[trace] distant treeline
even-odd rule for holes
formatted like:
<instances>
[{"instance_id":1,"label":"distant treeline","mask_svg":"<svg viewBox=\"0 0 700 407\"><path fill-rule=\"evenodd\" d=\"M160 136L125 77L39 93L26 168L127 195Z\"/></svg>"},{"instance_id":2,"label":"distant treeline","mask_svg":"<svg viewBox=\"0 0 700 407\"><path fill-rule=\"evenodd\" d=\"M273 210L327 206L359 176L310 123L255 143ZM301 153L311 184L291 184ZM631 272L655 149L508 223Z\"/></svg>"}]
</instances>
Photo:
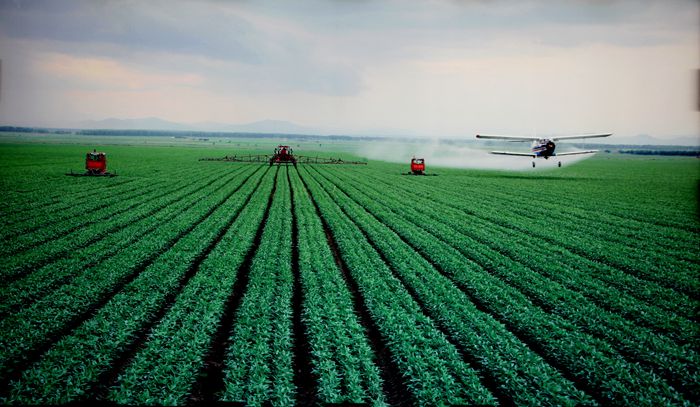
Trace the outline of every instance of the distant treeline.
<instances>
[{"instance_id":1,"label":"distant treeline","mask_svg":"<svg viewBox=\"0 0 700 407\"><path fill-rule=\"evenodd\" d=\"M0 132L30 133L55 134L70 134L74 132L70 130L60 129L37 128L31 127L27 127L5 126L0 126Z\"/></svg>"},{"instance_id":2,"label":"distant treeline","mask_svg":"<svg viewBox=\"0 0 700 407\"><path fill-rule=\"evenodd\" d=\"M322 136L279 133L261 133L227 132L189 131L175 130L129 130L107 129L60 129L27 127L5 126L0 126L0 132L29 133L52 134L68 134L98 136L120 136L143 137L165 137L188 138L206 138L210 137L233 138L284 138L303 141L306 140L329 140L342 141L365 140L382 140L386 138L382 137L356 136L334 135L326 135Z\"/></svg>"},{"instance_id":3,"label":"distant treeline","mask_svg":"<svg viewBox=\"0 0 700 407\"><path fill-rule=\"evenodd\" d=\"M700 156L700 150L661 150L663 149L656 150L652 150L644 149L646 150L636 149L630 149L628 150L618 150L619 153L624 154L649 155L674 156Z\"/></svg>"},{"instance_id":4,"label":"distant treeline","mask_svg":"<svg viewBox=\"0 0 700 407\"><path fill-rule=\"evenodd\" d=\"M324 140L331 141L392 141L404 143L409 142L426 143L426 139L410 137L366 136L324 135L312 135L277 133L260 133L209 131L163 130L129 130L107 129L82 129L0 126L0 132L47 134L57 134L62 135L69 134L87 136L114 136L190 138L202 141L211 137L228 138L265 139L276 138L284 138L289 140L319 142ZM580 148L588 148L593 146L608 153L618 152L622 154L680 156L700 156L700 151L694 147L651 145L632 145L586 144L576 143L572 145ZM451 139L440 139L439 143L459 145L467 144L472 145L477 144L475 140Z\"/></svg>"}]
</instances>

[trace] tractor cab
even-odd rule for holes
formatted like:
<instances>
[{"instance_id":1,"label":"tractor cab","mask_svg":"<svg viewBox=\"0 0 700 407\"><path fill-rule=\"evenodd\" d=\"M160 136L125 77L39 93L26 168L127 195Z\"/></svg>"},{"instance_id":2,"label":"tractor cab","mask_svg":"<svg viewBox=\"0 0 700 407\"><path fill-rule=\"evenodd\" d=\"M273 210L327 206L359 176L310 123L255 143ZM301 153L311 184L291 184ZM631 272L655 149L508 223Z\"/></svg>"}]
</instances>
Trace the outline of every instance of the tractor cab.
<instances>
[{"instance_id":1,"label":"tractor cab","mask_svg":"<svg viewBox=\"0 0 700 407\"><path fill-rule=\"evenodd\" d=\"M86 155L86 162L85 167L88 173L97 174L101 174L105 173L107 168L106 166L107 162L106 157L106 153L102 152L97 152L94 149L93 152L88 152Z\"/></svg>"},{"instance_id":2,"label":"tractor cab","mask_svg":"<svg viewBox=\"0 0 700 407\"><path fill-rule=\"evenodd\" d=\"M287 157L292 155L293 151L289 146L279 145L275 150L275 154L279 155L281 157Z\"/></svg>"},{"instance_id":3,"label":"tractor cab","mask_svg":"<svg viewBox=\"0 0 700 407\"><path fill-rule=\"evenodd\" d=\"M269 162L271 167L274 164L286 164L290 163L296 166L296 158L294 157L292 148L288 146L283 145L279 145L274 151L274 155L271 157Z\"/></svg>"},{"instance_id":4,"label":"tractor cab","mask_svg":"<svg viewBox=\"0 0 700 407\"><path fill-rule=\"evenodd\" d=\"M88 152L86 155L86 162L85 167L88 172L96 174L101 174L106 172L106 154L103 152L98 152L97 153L95 149L93 152Z\"/></svg>"},{"instance_id":5,"label":"tractor cab","mask_svg":"<svg viewBox=\"0 0 700 407\"><path fill-rule=\"evenodd\" d=\"M82 173L74 173L72 169L70 173L66 173L66 175L73 176L100 176L113 177L117 175L116 173L111 173L107 172L107 164L106 153L102 152L97 152L95 149L91 152L86 153L85 160L85 166L86 172L81 174Z\"/></svg>"},{"instance_id":6,"label":"tractor cab","mask_svg":"<svg viewBox=\"0 0 700 407\"><path fill-rule=\"evenodd\" d=\"M402 175L430 176L434 176L438 174L426 174L425 169L425 161L423 158L419 158L413 157L410 163L410 171L406 173L402 173Z\"/></svg>"},{"instance_id":7,"label":"tractor cab","mask_svg":"<svg viewBox=\"0 0 700 407\"><path fill-rule=\"evenodd\" d=\"M423 175L425 171L425 166L424 159L420 158L415 158L414 156L411 161L411 172L415 175Z\"/></svg>"}]
</instances>

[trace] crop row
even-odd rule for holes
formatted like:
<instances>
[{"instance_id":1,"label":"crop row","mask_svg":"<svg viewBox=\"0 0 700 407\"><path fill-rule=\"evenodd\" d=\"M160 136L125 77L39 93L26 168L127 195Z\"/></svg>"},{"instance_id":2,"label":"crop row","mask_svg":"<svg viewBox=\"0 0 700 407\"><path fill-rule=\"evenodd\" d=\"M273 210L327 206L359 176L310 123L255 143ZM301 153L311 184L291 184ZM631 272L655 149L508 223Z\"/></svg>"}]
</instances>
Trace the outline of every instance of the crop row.
<instances>
[{"instance_id":1,"label":"crop row","mask_svg":"<svg viewBox=\"0 0 700 407\"><path fill-rule=\"evenodd\" d=\"M77 250L64 258L55 258L50 262L37 269L32 270L30 274L20 280L10 283L0 291L0 316L4 317L46 294L53 288L66 283L82 270L93 267L117 253L127 248L149 234L159 230L166 224L177 218L194 204L202 198L197 194L208 194L226 185L237 176L242 176L234 173L227 173L214 175L211 180L203 179L204 185L199 185L170 200L162 200L152 209L145 209L135 213L132 222L120 230Z\"/></svg>"},{"instance_id":2,"label":"crop row","mask_svg":"<svg viewBox=\"0 0 700 407\"><path fill-rule=\"evenodd\" d=\"M135 188L104 199L95 208L83 207L80 201L73 201L76 210L59 218L50 213L42 216L33 216L25 223L18 225L14 228L8 228L11 233L3 240L0 249L0 260L4 260L15 255L20 251L27 250L75 231L79 232L79 228L83 227L92 223L104 221L132 209L143 197L145 191L153 191L152 187L145 185L139 188Z\"/></svg>"},{"instance_id":3,"label":"crop row","mask_svg":"<svg viewBox=\"0 0 700 407\"><path fill-rule=\"evenodd\" d=\"M248 242L242 245L234 244L247 236L252 239L251 226L260 223L244 217L245 211L262 216L262 194L253 198L232 228L202 264L199 271L184 290L164 319L150 335L147 347L135 357L134 361L120 378L119 386L111 392L110 399L122 403L151 403L181 404L186 401L187 392L192 386L192 378L201 365L201 359L212 334L212 329L218 325L225 299L236 277L235 271L240 265ZM324 396L324 387L328 397L342 401L338 382L344 377L351 400L362 401L366 391L363 387L364 382L377 400L382 400L376 369L370 360L371 353L362 336L362 328L356 323L348 325L346 321L352 321L351 305L348 313L337 313L337 306L343 306L343 302L327 302L318 291L306 297L320 308L305 306L305 320L318 335L312 335L312 344L318 343L317 349L325 349L327 353L318 353L321 360L316 364L327 377L333 372L325 369L332 365L340 367L340 377L331 377L326 386L321 385L320 396ZM295 196L294 202L300 202L299 217L300 266L305 270L303 279L305 287L309 287L307 279L316 279L306 267L306 259L312 260L316 253L312 253L302 248L322 242L308 239L306 221L318 226L314 231L317 236L323 236L319 220L308 211L312 209L308 196ZM281 236L273 235L273 224L284 224L286 216L282 210L286 193L283 185L277 189L281 194L275 208L268 220L263 242L256 255L258 262L276 258L284 262L285 256L260 257L277 247ZM251 270L250 289L270 290L269 286L260 282L263 276L273 276L278 268L267 264L264 271L257 262L258 270ZM274 392L268 391L257 394L237 395L251 403L264 400L269 401ZM252 319L246 328L264 329L257 325L260 319ZM247 342L236 336L230 342L236 346ZM292 184L298 192L299 182L296 178ZM334 291L324 290L324 295L336 295ZM353 355L353 348L358 348L359 354ZM335 365L334 356L338 358L340 365ZM326 284L324 279L314 284ZM324 250L331 257L327 245ZM325 266L317 270L325 273ZM328 321L339 321L329 326ZM341 342L334 340L337 334ZM230 274L221 272L230 269ZM200 298L209 298L206 303ZM263 275L252 275L263 271ZM184 346L188 352L181 352ZM318 312L325 307L326 312ZM253 309L260 308L259 303ZM348 311L347 303L344 311Z\"/></svg>"},{"instance_id":4,"label":"crop row","mask_svg":"<svg viewBox=\"0 0 700 407\"><path fill-rule=\"evenodd\" d=\"M160 256L202 222L217 208L229 199L240 185L246 181L246 177L241 176L225 187L211 194L207 199L199 201L179 217L165 224L155 233L146 236L134 245L101 263L83 271L68 283L61 286L37 302L0 322L0 371L4 374L14 361L26 359L28 352L38 347L54 336L67 329L72 321L78 320L102 301L109 298L111 293L118 292L125 284L139 276L140 272L149 266Z\"/></svg>"},{"instance_id":5,"label":"crop row","mask_svg":"<svg viewBox=\"0 0 700 407\"><path fill-rule=\"evenodd\" d=\"M551 223L541 228L533 228L531 219L522 219L509 213L504 213L497 208L493 209L480 203L480 197L471 198L467 195L457 199L456 195L448 194L444 197L439 194L430 194L430 201L419 198L431 192L431 190L420 185L402 186L390 185L379 180L368 185L381 185L408 192L408 188L413 188L412 193L424 204L442 204L441 208L447 208L453 212L458 211L461 217L470 216L470 225L486 230L499 226L511 229L514 236L520 240L535 239L538 245L545 244L551 252L543 258L558 258L568 258L567 266L582 270L580 278L587 279L593 278L642 300L655 307L659 307L676 312L686 317L691 317L693 311L686 306L692 300L668 288L660 287L658 284L639 279L613 267L588 258L586 253L580 253L582 242L578 240L578 246L574 243L562 244L571 238L565 234L558 233ZM566 225L565 230L576 231L577 225ZM582 243L590 246L595 244L592 240ZM612 300L620 296L615 294Z\"/></svg>"},{"instance_id":6,"label":"crop row","mask_svg":"<svg viewBox=\"0 0 700 407\"><path fill-rule=\"evenodd\" d=\"M15 212L5 220L7 226L3 228L2 240L12 242L24 235L42 230L47 226L51 226L55 229L61 227L65 228L83 219L84 215L99 212L110 213L111 206L120 204L124 200L133 197L138 197L153 191L158 191L159 185L167 184L165 180L144 179L131 183L123 184L118 187L104 188L93 185L89 187L83 186L84 190L76 196L63 195L61 199L64 205L48 209L33 210L29 212L19 211ZM103 184L111 182L111 179L101 179ZM41 236L37 235L35 240ZM73 180L79 182L83 180Z\"/></svg>"},{"instance_id":7,"label":"crop row","mask_svg":"<svg viewBox=\"0 0 700 407\"><path fill-rule=\"evenodd\" d=\"M557 243L597 261L612 265L628 272L653 281L663 283L673 274L675 286L686 291L693 290L700 293L694 273L690 272L698 268L695 246L699 243L689 236L674 235L666 245L659 244L661 233L657 228L651 228L650 234L630 231L628 236L623 235L626 228L620 225L612 227L604 221L606 214L599 214L600 221L582 220L574 215L567 215L571 210L553 205L540 205L537 212L533 212L528 200L512 199L509 203L508 218L517 217L525 220L531 230L548 232L534 232L547 236L552 240L557 239ZM562 233L550 232L558 229L566 232ZM493 218L501 214L493 211ZM543 212L549 216L542 216Z\"/></svg>"},{"instance_id":8,"label":"crop row","mask_svg":"<svg viewBox=\"0 0 700 407\"><path fill-rule=\"evenodd\" d=\"M291 302L293 289L293 279L291 267L292 248L291 243L290 189L286 179L277 181L268 217L262 235L262 240L256 251L250 267L248 285L235 316L235 325L229 341L232 345L228 350L225 360L224 381L225 385L221 400L228 402L235 401L255 406L271 401L273 405L292 405L295 398L294 373L292 366L293 351Z\"/></svg>"},{"instance_id":9,"label":"crop row","mask_svg":"<svg viewBox=\"0 0 700 407\"><path fill-rule=\"evenodd\" d=\"M677 310L687 317L693 311L686 309L691 300L667 289L660 288L656 285L631 279L625 274L580 257L546 240L530 237L525 233L533 233L510 215L501 216L499 220L494 214L485 218L475 215L482 212L474 209L457 209L453 203L448 204L434 197L428 200L417 195L418 208L429 206L440 211L425 212L439 222L444 222L451 217L454 229L464 233L468 232L472 238L471 242L490 247L501 253L509 253L521 259L531 267L573 290L578 291L605 307L646 326L653 327L667 333L680 342L687 342L695 337L698 328L694 323L674 314ZM619 281L629 283L625 291L630 291L637 296L626 295L619 287ZM380 191L389 189L401 194L404 189L385 184ZM373 185L382 184L378 183L366 187L378 191ZM462 198L463 202L474 202L468 198ZM635 300L641 296L647 303ZM469 216L469 223L464 222L465 216ZM618 284L611 284L610 280L617 280ZM517 225L518 229L513 230L513 225ZM464 243L458 247L467 247ZM476 203L470 208L478 207Z\"/></svg>"},{"instance_id":10,"label":"crop row","mask_svg":"<svg viewBox=\"0 0 700 407\"><path fill-rule=\"evenodd\" d=\"M93 203L94 198L90 198L90 192L97 188L105 194L109 194L117 190L127 191L133 183L135 186L138 180L134 178L119 178L111 179L106 182L102 179L76 181L72 178L47 179L41 178L41 180L32 182L31 185L19 179L2 187L4 191L9 191L6 199L7 207L2 208L3 224L8 225L24 221L35 214L58 213L75 209L74 201ZM47 186L61 185L58 189L48 188ZM23 188L21 192L13 192L15 188ZM30 185L33 189L27 190Z\"/></svg>"},{"instance_id":11,"label":"crop row","mask_svg":"<svg viewBox=\"0 0 700 407\"><path fill-rule=\"evenodd\" d=\"M189 220L185 233L175 239L169 247L131 281L124 286L89 318L49 348L36 363L24 371L20 379L13 383L10 396L12 401L29 404L43 403L58 404L82 399L94 389L116 359L136 338L145 336L144 327L151 325L166 311L182 289L193 277L202 261L218 242L234 221L258 186L264 171L258 171L252 177L241 179L239 185L232 185L195 206L196 210L182 217ZM96 288L83 286L80 294L84 294Z\"/></svg>"},{"instance_id":12,"label":"crop row","mask_svg":"<svg viewBox=\"0 0 700 407\"><path fill-rule=\"evenodd\" d=\"M641 231L654 230L668 240L672 240L674 235L686 236L698 231L685 221L668 223L671 214L679 219L687 219L689 212L675 209L676 204L687 202L680 196L647 196L639 186L625 190L625 185L615 180L608 185L598 180L579 179L576 183L561 182L557 179L522 178L516 183L495 182L491 179L483 179L471 177L467 179L454 179L449 185L441 181L434 185L445 191L455 191L453 188L475 190L486 199L498 191L508 194L511 198L529 201L532 207L538 208L542 205L555 207L566 212L572 211L585 216L591 220ZM663 186L666 194L678 194L677 188ZM543 193L543 189L547 189L552 185L549 193ZM642 202L650 198L652 202ZM665 216L657 216L661 212Z\"/></svg>"},{"instance_id":13,"label":"crop row","mask_svg":"<svg viewBox=\"0 0 700 407\"><path fill-rule=\"evenodd\" d=\"M508 328L535 346L580 383L590 387L600 400L615 401L627 400L667 402L671 400L682 400L679 394L665 383L635 364L627 362L608 344L580 331L575 325L555 315L549 314L534 305L526 296L490 274L502 271L513 265L509 261L500 266L491 266L491 261L483 254L482 246L476 245L465 249L471 250L471 257L478 263L473 263L459 251L439 238L439 234L433 237L434 230L439 230L433 219L427 220L423 214L413 219L415 224L402 219L413 208L406 208L396 196L390 206L377 204L380 194L373 195L372 199L363 199L363 204L424 256L430 260L464 289L479 303L493 315L498 315ZM447 241L458 246L459 241L454 234ZM390 207L401 208L401 217L392 211ZM557 295L555 291L544 291L541 295ZM346 184L336 184L337 188L350 189ZM589 356L583 360L577 356L583 352ZM485 274L477 264L481 265L491 273ZM389 195L387 190L382 195Z\"/></svg>"},{"instance_id":14,"label":"crop row","mask_svg":"<svg viewBox=\"0 0 700 407\"><path fill-rule=\"evenodd\" d=\"M199 190L208 183L205 177L198 184L189 179L174 183L167 187L155 190L156 192L142 196L136 196L125 200L128 209L124 211L117 211L115 216L110 216L104 220L93 221L73 232L53 239L32 249L18 253L6 260L0 270L0 275L4 278L15 278L23 275L49 262L71 254L81 248L95 243L144 218L152 216L156 211L178 201ZM210 184L217 178L211 177ZM51 225L47 229L52 229Z\"/></svg>"},{"instance_id":15,"label":"crop row","mask_svg":"<svg viewBox=\"0 0 700 407\"><path fill-rule=\"evenodd\" d=\"M655 170L640 168L634 163L617 164L612 162L607 163L616 167L599 167L599 171L586 170L585 175L569 177L565 174L553 177L520 177L514 182L506 182L487 180L483 183L477 180L479 185L497 184L502 187L513 187L518 189L521 195L527 195L544 199L567 206L581 207L619 217L645 223L651 227L657 226L668 227L697 233L699 229L697 223L688 223L695 213L695 207L687 197L695 192L696 173L680 168L688 165L679 161L654 164ZM468 184L457 181L458 186L470 188L473 178ZM549 186L551 193L543 193ZM651 195L646 191L655 191ZM672 168L678 164L682 167Z\"/></svg>"},{"instance_id":16,"label":"crop row","mask_svg":"<svg viewBox=\"0 0 700 407\"><path fill-rule=\"evenodd\" d=\"M304 182L340 249L342 258L361 293L364 306L377 326L411 394L412 399L418 404L495 404L496 398L480 383L477 373L463 360L455 346L448 341L433 320L423 314L418 305L353 222L340 210L326 191L310 176L302 176Z\"/></svg>"},{"instance_id":17,"label":"crop row","mask_svg":"<svg viewBox=\"0 0 700 407\"><path fill-rule=\"evenodd\" d=\"M514 205L510 208L529 218L535 217L542 218L542 213L548 213L547 220L553 222L577 225L579 233L583 232L589 238L595 238L599 240L654 253L662 253L666 256L694 263L700 262L700 257L695 249L697 241L692 232L686 230L656 225L614 215L599 208L592 210L580 208L573 204L562 204L562 202L551 202L540 195L534 196L523 194L519 189L505 188L501 186L495 189L492 184L490 188L480 190L480 199L488 199L491 204L495 206L499 201L505 201ZM440 190L449 195L453 192L443 186ZM533 212L533 207L538 209Z\"/></svg>"},{"instance_id":18,"label":"crop row","mask_svg":"<svg viewBox=\"0 0 700 407\"><path fill-rule=\"evenodd\" d=\"M374 246L382 253L394 272L424 306L426 311L442 328L469 356L479 367L482 373L492 380L497 393L501 393L502 401L508 404L529 405L540 403L558 405L569 405L592 404L593 400L578 389L534 352L528 348L501 324L489 315L480 311L471 301L468 295L456 287L451 280L441 274L424 258L381 222L351 198L343 193L336 193L336 202L341 208L366 234ZM325 180L320 180L327 192L331 185Z\"/></svg>"},{"instance_id":19,"label":"crop row","mask_svg":"<svg viewBox=\"0 0 700 407\"><path fill-rule=\"evenodd\" d=\"M678 260L672 255L675 250L645 250L637 245L649 245L651 239L643 239L641 235L629 240L627 244L617 243L606 237L603 231L608 230L615 235L625 226L610 227L605 224L608 213L598 208L598 221L568 221L562 224L560 213L566 213L575 208L575 204L567 205L560 202L543 205L530 199L520 198L515 190L504 200L494 200L490 192L477 194L482 204L468 207L463 202L464 195L455 194L454 189L444 187L433 197L444 202L457 203L461 209L479 216L486 216L493 221L502 220L504 215L509 216L509 221L515 218L516 212L524 219L523 223L530 233L546 239L595 261L610 265L658 284L686 290L698 290L697 279L691 270L697 270L697 264L693 265L680 259L688 257L688 251L695 253L694 247L698 242L697 237L669 234L669 240L676 242L675 246L686 246L689 250L681 251ZM663 234L663 229L651 226L654 232L651 236ZM502 213L507 208L508 213ZM599 235L599 239L592 238ZM460 198L457 202L454 197Z\"/></svg>"},{"instance_id":20,"label":"crop row","mask_svg":"<svg viewBox=\"0 0 700 407\"><path fill-rule=\"evenodd\" d=\"M314 372L318 379L318 397L322 403L383 403L382 385L379 371L375 362L375 357L365 334L364 329L354 311L353 297L335 262L330 248L327 242L322 223L317 214L308 192L302 184L297 171L290 171L289 175L293 194L293 205L298 231L298 264L304 296L302 320L306 323L310 346L313 357Z\"/></svg>"},{"instance_id":21,"label":"crop row","mask_svg":"<svg viewBox=\"0 0 700 407\"><path fill-rule=\"evenodd\" d=\"M121 404L183 404L188 401L199 372L203 370L207 353L213 344L214 334L221 325L226 304L230 297L234 286L240 278L241 267L253 246L257 230L261 227L275 179L271 171L242 210L235 221L199 267L198 271L178 296L171 308L149 334L147 342L120 375L118 384L109 391L108 399Z\"/></svg>"},{"instance_id":22,"label":"crop row","mask_svg":"<svg viewBox=\"0 0 700 407\"><path fill-rule=\"evenodd\" d=\"M697 368L700 363L692 345L677 345L663 336L624 320L616 313L607 312L597 307L584 297L533 271L535 270L559 279L577 280L584 278L562 266L553 259L543 262L544 256L531 256L537 247L529 247L526 241L516 240L500 231L495 225L487 231L464 223L462 214L433 204L430 211L423 212L433 219L429 220L437 233L436 225L443 224L457 233L435 234L447 241L467 256L488 256L490 263L486 264L495 275L528 296L531 300L550 312L557 314L575 323L583 331L604 339L622 354L652 368L691 395L699 393L695 381L699 376ZM392 195L384 188L366 201L369 206L383 201L386 206L392 207L396 202L386 198ZM687 336L682 338L685 342L695 340L698 332L698 327L686 320L685 328L679 332ZM471 248L488 245L497 251L489 256L489 251L476 252ZM595 288L605 294L606 287L599 286ZM510 257L513 261L509 261L500 254ZM657 318L662 318L663 313L657 313ZM372 187L363 187L365 193ZM434 215L437 208L439 216ZM465 232L473 237L466 236Z\"/></svg>"}]
</instances>

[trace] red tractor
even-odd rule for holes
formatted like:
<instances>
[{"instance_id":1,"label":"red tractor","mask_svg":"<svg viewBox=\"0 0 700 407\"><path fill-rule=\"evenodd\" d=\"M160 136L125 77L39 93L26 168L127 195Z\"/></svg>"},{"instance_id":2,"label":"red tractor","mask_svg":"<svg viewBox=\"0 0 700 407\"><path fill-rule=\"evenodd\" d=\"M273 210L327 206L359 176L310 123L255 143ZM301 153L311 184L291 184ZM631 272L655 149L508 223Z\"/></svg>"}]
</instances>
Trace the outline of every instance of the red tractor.
<instances>
[{"instance_id":1,"label":"red tractor","mask_svg":"<svg viewBox=\"0 0 700 407\"><path fill-rule=\"evenodd\" d=\"M107 172L107 164L106 153L93 150L93 152L88 152L86 155L85 167L86 171L85 173L73 173L72 169L71 172L65 175L76 176L107 176L112 177L117 175Z\"/></svg>"},{"instance_id":2,"label":"red tractor","mask_svg":"<svg viewBox=\"0 0 700 407\"><path fill-rule=\"evenodd\" d=\"M414 156L411 161L411 172L415 175L424 175L425 173L425 166L424 159L420 158L415 158Z\"/></svg>"},{"instance_id":3,"label":"red tractor","mask_svg":"<svg viewBox=\"0 0 700 407\"><path fill-rule=\"evenodd\" d=\"M271 167L274 164L286 164L291 163L296 167L297 161L293 154L293 150L289 146L279 145L274 151L274 155L270 158L269 163Z\"/></svg>"},{"instance_id":4,"label":"red tractor","mask_svg":"<svg viewBox=\"0 0 700 407\"><path fill-rule=\"evenodd\" d=\"M297 163L306 164L343 164L366 165L367 161L346 161L341 158L326 158L297 155L293 155L293 151L291 147L283 145L279 145L274 150L274 155L268 155L261 154L255 155L245 155L239 156L237 155L227 156L220 158L200 158L200 161L218 161L239 162L262 163L267 163L271 166L274 164L292 164L296 167Z\"/></svg>"},{"instance_id":5,"label":"red tractor","mask_svg":"<svg viewBox=\"0 0 700 407\"><path fill-rule=\"evenodd\" d=\"M424 176L429 175L433 176L438 174L425 174L425 160L422 158L417 158L413 157L411 160L411 164L410 167L411 171L407 173L403 173L402 175L419 175Z\"/></svg>"}]
</instances>

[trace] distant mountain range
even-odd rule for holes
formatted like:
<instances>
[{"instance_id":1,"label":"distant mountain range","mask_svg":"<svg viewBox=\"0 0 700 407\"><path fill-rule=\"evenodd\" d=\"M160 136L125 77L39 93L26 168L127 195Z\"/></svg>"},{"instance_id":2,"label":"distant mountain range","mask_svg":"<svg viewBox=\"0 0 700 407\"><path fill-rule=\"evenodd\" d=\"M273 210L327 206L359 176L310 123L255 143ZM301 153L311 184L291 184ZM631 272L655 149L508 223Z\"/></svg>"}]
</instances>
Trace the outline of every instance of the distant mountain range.
<instances>
[{"instance_id":1,"label":"distant mountain range","mask_svg":"<svg viewBox=\"0 0 700 407\"><path fill-rule=\"evenodd\" d=\"M82 121L70 127L80 129L138 130L200 131L205 132L267 133L278 134L328 135L383 136L402 136L417 137L417 133L395 129L378 129L374 131L357 131L346 133L324 129L299 125L288 121L272 120L265 120L242 124L234 124L210 122L184 123L173 122L154 117L130 119L109 118L102 120L94 120ZM592 140L587 144L634 145L661 145L700 146L700 136L682 136L667 138L659 138L648 135L626 136L613 135L609 138ZM451 139L457 139L460 137L445 137ZM582 144L579 140L577 144Z\"/></svg>"}]
</instances>

